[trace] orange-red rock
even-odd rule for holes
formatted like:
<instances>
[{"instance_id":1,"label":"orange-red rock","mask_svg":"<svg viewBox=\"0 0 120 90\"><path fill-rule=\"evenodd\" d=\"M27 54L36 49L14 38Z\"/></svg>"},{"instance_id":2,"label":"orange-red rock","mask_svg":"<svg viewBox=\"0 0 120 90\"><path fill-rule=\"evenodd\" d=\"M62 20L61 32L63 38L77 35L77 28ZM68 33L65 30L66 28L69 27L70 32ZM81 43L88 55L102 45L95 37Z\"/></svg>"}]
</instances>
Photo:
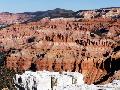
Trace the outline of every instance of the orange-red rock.
<instances>
[{"instance_id":1,"label":"orange-red rock","mask_svg":"<svg viewBox=\"0 0 120 90\"><path fill-rule=\"evenodd\" d=\"M90 84L95 82L96 83L98 82L103 83L100 81L102 77L110 73L112 73L113 74L115 70L119 70L120 69L119 65L111 71L112 68L110 66L113 61L115 64L120 62L118 59L120 59L119 51L114 51L115 47L119 49L119 45L120 35L119 37L120 29L120 20L108 19L98 18L89 20L76 18L57 18L55 19L43 19L39 21L25 24L16 24L6 28L0 30L0 45L3 49L4 51L8 52L8 56L6 58L6 66L11 69L18 70L26 70L30 69L31 65L31 64L35 64L33 68L36 68L37 70L62 71L70 71L74 72L77 71L83 74L85 79L86 83ZM115 63L114 60L118 60Z\"/></svg>"}]
</instances>

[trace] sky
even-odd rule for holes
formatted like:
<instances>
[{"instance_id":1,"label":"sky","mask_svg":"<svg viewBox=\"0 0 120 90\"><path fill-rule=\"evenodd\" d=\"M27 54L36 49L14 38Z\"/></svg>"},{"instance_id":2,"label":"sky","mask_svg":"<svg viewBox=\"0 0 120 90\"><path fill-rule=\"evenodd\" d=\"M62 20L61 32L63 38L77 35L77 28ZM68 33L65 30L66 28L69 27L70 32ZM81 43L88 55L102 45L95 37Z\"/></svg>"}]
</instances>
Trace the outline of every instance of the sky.
<instances>
[{"instance_id":1,"label":"sky","mask_svg":"<svg viewBox=\"0 0 120 90\"><path fill-rule=\"evenodd\" d=\"M120 0L0 0L0 12L11 12L15 13L20 12L29 12L40 11L51 10L56 8L60 8L65 9L77 11L77 10L88 9L96 9L108 7L120 7Z\"/></svg>"}]
</instances>

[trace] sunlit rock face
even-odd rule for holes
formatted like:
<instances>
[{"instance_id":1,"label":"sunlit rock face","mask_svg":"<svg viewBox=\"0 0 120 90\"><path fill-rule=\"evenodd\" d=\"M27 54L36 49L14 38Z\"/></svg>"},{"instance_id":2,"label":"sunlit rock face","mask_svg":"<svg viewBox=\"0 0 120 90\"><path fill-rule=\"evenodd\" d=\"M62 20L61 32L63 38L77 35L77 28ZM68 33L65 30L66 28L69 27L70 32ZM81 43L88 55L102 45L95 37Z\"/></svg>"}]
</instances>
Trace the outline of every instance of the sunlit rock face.
<instances>
[{"instance_id":1,"label":"sunlit rock face","mask_svg":"<svg viewBox=\"0 0 120 90\"><path fill-rule=\"evenodd\" d=\"M18 13L14 14L16 13L3 12L1 13L0 14L0 24L8 25L17 23L21 23L29 20L30 19L34 18L32 17L34 16L22 13L20 14L21 13L17 14Z\"/></svg>"},{"instance_id":2,"label":"sunlit rock face","mask_svg":"<svg viewBox=\"0 0 120 90\"><path fill-rule=\"evenodd\" d=\"M120 82L119 80L115 80L111 83L103 85L88 85L84 83L83 79L83 75L77 72L61 72L63 73L56 72L40 71L35 72L27 71L21 75L16 74L15 78L14 79L14 80L17 90L119 90L120 88Z\"/></svg>"},{"instance_id":3,"label":"sunlit rock face","mask_svg":"<svg viewBox=\"0 0 120 90\"><path fill-rule=\"evenodd\" d=\"M94 83L96 84L100 84L104 82L108 83L115 79L112 77L114 76L114 72L120 70L120 65L117 63L120 63L120 45L119 47L120 39L120 19L102 18L85 19L77 18L54 18L52 19L48 18L44 18L42 19L34 22L19 24L11 25L10 27L2 28L0 31L0 50L4 52L6 52L7 56L6 57L6 64L5 62L6 67L10 69L14 69L16 71L23 70L23 71L27 70L31 70L36 71L43 70L59 72L66 71L75 72L75 71L83 74L84 76L85 83L90 84Z\"/></svg>"}]
</instances>

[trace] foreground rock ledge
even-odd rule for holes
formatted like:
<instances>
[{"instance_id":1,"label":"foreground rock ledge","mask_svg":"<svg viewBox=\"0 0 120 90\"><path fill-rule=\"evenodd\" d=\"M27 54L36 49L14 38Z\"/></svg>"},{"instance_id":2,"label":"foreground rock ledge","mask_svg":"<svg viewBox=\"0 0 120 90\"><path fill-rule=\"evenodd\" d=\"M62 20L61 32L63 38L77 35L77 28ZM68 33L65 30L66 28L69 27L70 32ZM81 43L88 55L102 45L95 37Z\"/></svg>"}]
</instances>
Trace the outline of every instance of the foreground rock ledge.
<instances>
[{"instance_id":1,"label":"foreground rock ledge","mask_svg":"<svg viewBox=\"0 0 120 90\"><path fill-rule=\"evenodd\" d=\"M57 72L41 71L34 72L28 71L27 71L21 75L16 74L15 78L14 79L15 84L17 88L17 90L29 90L27 89L32 90L119 90L120 88L120 82L119 80L115 80L111 83L103 85L88 85L84 83L83 79L83 75L77 72L63 72L61 73Z\"/></svg>"}]
</instances>

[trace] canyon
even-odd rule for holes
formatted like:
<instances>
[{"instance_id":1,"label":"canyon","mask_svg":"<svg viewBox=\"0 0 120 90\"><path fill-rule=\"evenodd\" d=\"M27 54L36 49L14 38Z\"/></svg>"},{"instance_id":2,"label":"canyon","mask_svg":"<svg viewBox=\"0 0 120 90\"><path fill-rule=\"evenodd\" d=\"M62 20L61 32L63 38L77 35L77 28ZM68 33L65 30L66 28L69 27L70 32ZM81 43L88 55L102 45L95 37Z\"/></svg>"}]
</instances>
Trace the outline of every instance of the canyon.
<instances>
[{"instance_id":1,"label":"canyon","mask_svg":"<svg viewBox=\"0 0 120 90\"><path fill-rule=\"evenodd\" d=\"M100 12L98 16L98 11L79 11L75 13L77 13L75 17L70 16L69 18L61 17L60 16L55 18L47 17L45 17L36 21L27 22L21 23L16 23L6 27L0 29L0 52L6 53L5 54L5 60L4 65L9 69L17 71L15 72L30 70L35 72L36 71L40 71L44 70L48 71L61 72L66 71L73 72L77 72L81 73L84 77L84 82L87 84L105 84L111 82L116 79L120 79L120 64L119 66L120 60L120 21L119 17L120 13L120 9L119 8L115 8L109 9L110 8L106 9L100 9L99 8ZM93 15L95 16L90 16Z\"/></svg>"}]
</instances>

